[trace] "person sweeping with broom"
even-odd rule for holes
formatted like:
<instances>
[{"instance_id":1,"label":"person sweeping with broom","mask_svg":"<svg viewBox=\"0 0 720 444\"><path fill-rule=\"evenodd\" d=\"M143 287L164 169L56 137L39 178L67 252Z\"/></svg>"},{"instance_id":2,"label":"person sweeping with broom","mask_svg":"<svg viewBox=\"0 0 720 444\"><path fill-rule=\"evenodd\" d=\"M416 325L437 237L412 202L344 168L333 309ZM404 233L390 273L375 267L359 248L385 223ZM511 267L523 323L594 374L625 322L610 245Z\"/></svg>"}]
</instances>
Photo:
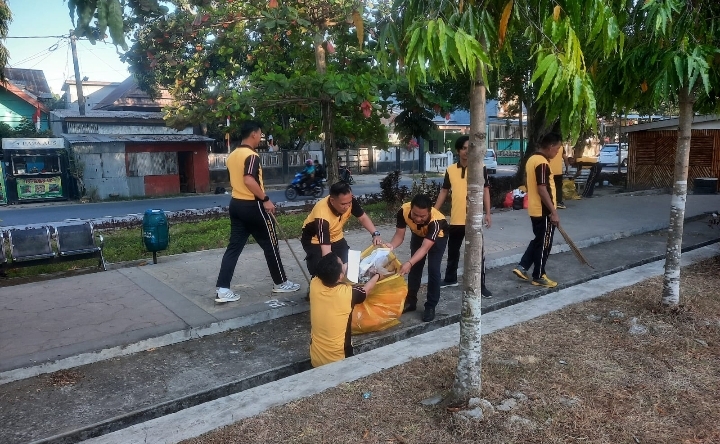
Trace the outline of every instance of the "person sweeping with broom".
<instances>
[{"instance_id":1,"label":"person sweeping with broom","mask_svg":"<svg viewBox=\"0 0 720 444\"><path fill-rule=\"evenodd\" d=\"M528 213L531 220L533 233L535 237L529 244L520 262L512 271L519 278L523 280L530 280L533 285L551 288L557 286L557 282L553 281L547 276L545 268L552 246L555 227L559 225L560 220L556 207L556 198L557 194L554 180L549 163L558 153L561 147L561 136L556 133L549 133L541 138L538 149L528 160L526 164L526 173L528 193ZM532 275L527 274L531 265L533 266Z\"/></svg>"}]
</instances>

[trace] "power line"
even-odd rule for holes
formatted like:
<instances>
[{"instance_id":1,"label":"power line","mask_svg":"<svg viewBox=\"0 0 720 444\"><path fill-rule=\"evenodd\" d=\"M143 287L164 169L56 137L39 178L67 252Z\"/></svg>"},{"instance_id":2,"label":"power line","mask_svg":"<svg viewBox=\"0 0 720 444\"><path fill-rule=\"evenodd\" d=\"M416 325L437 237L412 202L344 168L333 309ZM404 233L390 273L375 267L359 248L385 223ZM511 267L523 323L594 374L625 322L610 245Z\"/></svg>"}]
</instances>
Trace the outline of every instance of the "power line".
<instances>
[{"instance_id":1,"label":"power line","mask_svg":"<svg viewBox=\"0 0 720 444\"><path fill-rule=\"evenodd\" d=\"M60 42L61 44L61 38L56 43L52 45L48 48L41 51L22 60L13 63L8 65L18 65L29 62L39 57L44 56L46 52L49 53L53 52L58 49Z\"/></svg>"}]
</instances>

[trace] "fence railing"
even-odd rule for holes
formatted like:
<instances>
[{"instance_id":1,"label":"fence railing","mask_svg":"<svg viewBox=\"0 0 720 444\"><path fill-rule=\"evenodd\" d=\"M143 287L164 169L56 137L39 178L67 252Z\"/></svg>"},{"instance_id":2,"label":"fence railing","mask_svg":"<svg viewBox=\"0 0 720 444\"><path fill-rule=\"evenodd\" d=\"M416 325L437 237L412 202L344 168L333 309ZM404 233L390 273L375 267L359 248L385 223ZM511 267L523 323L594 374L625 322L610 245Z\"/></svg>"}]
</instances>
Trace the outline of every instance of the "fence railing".
<instances>
[{"instance_id":1,"label":"fence railing","mask_svg":"<svg viewBox=\"0 0 720 444\"><path fill-rule=\"evenodd\" d=\"M361 174L384 173L396 170L416 172L420 170L420 162L418 149L409 151L402 147L392 147L387 150L383 150L367 147L357 149L339 150L338 155L339 164L349 167L354 174ZM318 160L321 164L325 164L323 151L312 150L303 151L259 152L265 179L267 183L280 183L289 181L295 173L303 168L306 159ZM453 156L451 152L436 154L425 153L424 163L426 172L443 173L453 161ZM222 174L227 168L228 153L209 153L209 169L217 174Z\"/></svg>"}]
</instances>

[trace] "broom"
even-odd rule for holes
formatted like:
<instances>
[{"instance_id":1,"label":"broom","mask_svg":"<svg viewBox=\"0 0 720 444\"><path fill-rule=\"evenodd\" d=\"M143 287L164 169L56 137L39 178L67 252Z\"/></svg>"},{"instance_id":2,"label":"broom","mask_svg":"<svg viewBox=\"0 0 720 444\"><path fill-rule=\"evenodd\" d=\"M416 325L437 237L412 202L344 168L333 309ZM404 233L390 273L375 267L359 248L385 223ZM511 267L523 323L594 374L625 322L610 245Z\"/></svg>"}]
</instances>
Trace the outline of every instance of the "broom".
<instances>
[{"instance_id":1,"label":"broom","mask_svg":"<svg viewBox=\"0 0 720 444\"><path fill-rule=\"evenodd\" d=\"M586 265L593 269L595 268L591 265L589 263L580 250L574 243L570 237L561 226L562 225L558 224L557 228L575 256L581 264Z\"/></svg>"}]
</instances>

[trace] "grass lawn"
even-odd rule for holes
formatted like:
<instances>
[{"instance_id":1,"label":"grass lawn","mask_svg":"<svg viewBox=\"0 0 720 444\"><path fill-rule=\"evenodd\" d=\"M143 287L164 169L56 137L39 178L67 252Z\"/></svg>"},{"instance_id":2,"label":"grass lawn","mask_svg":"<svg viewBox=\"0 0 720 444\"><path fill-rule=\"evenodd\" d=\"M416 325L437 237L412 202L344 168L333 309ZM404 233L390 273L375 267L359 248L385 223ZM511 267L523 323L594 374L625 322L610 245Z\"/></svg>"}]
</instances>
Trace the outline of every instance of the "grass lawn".
<instances>
[{"instance_id":1,"label":"grass lawn","mask_svg":"<svg viewBox=\"0 0 720 444\"><path fill-rule=\"evenodd\" d=\"M720 443L720 390L720 272L720 258L715 258L682 270L682 307L671 310L659 306L662 278L654 278L483 337L483 397L495 406L512 397L518 404L508 412L497 411L480 422L459 421L441 405L423 406L419 401L450 391L457 362L457 348L449 349L273 409L219 430L185 442L191 444L238 443L641 443ZM632 334L633 318L648 330L641 334ZM363 392L372 392L370 399L362 399Z\"/></svg>"}]
</instances>

